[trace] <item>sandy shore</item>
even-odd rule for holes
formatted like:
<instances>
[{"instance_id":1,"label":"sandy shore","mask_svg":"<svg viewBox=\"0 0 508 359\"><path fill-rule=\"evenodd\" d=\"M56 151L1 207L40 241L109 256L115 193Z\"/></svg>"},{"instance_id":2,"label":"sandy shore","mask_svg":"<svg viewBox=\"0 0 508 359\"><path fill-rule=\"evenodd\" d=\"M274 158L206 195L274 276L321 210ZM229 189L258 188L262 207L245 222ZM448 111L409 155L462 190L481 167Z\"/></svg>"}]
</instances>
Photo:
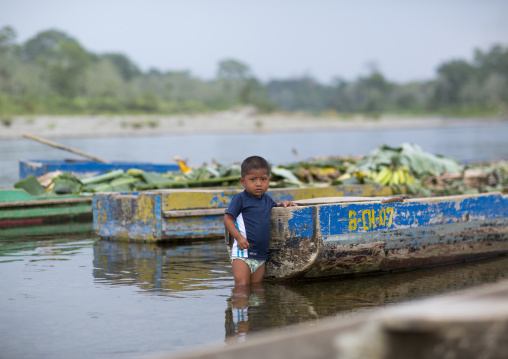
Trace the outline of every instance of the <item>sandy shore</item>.
<instances>
[{"instance_id":1,"label":"sandy shore","mask_svg":"<svg viewBox=\"0 0 508 359\"><path fill-rule=\"evenodd\" d=\"M245 110L239 111L222 112L211 114L187 116L183 115L167 116L153 115L121 116L24 116L14 117L8 121L3 120L0 124L0 139L12 139L21 138L23 133L26 133L46 138L87 137L110 136L144 136L174 134L205 133L248 133L339 130L417 128L467 126L489 122L506 121L508 119L484 118L461 119L430 117L382 117L377 119L357 117L348 118L330 117L313 117L306 115L258 115Z\"/></svg>"}]
</instances>

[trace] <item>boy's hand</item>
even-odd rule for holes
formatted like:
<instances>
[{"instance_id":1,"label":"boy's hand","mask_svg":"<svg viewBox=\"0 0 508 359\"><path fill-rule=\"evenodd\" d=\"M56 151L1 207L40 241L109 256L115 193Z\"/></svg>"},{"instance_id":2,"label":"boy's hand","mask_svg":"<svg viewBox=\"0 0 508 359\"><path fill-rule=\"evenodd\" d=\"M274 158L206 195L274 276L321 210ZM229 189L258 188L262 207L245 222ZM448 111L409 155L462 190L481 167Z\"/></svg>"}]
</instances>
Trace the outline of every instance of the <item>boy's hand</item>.
<instances>
[{"instance_id":1,"label":"boy's hand","mask_svg":"<svg viewBox=\"0 0 508 359\"><path fill-rule=\"evenodd\" d=\"M237 241L238 249L242 250L250 248L250 244L248 243L247 239L242 236L241 238L237 238Z\"/></svg>"},{"instance_id":2,"label":"boy's hand","mask_svg":"<svg viewBox=\"0 0 508 359\"><path fill-rule=\"evenodd\" d=\"M286 207L293 206L298 206L292 201L284 201L282 202L277 206L281 207L285 207L284 208Z\"/></svg>"},{"instance_id":3,"label":"boy's hand","mask_svg":"<svg viewBox=\"0 0 508 359\"><path fill-rule=\"evenodd\" d=\"M238 249L243 250L251 247L247 240L238 230L235 225L233 216L231 214L227 213L224 216L224 224L228 232L236 239L238 247Z\"/></svg>"}]
</instances>

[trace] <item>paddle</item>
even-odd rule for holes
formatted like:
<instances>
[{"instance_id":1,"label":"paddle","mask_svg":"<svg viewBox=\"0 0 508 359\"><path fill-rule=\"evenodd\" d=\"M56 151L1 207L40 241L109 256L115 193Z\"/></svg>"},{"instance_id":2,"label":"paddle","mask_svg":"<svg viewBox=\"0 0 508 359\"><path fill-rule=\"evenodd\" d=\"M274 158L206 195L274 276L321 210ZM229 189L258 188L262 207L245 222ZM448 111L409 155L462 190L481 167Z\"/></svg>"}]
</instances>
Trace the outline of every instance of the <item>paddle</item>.
<instances>
[{"instance_id":1,"label":"paddle","mask_svg":"<svg viewBox=\"0 0 508 359\"><path fill-rule=\"evenodd\" d=\"M104 163L110 163L110 161L105 160L77 150L71 148L39 137L28 134L22 134L23 137L31 139L51 146L57 148L76 154L93 160L97 162Z\"/></svg>"}]
</instances>

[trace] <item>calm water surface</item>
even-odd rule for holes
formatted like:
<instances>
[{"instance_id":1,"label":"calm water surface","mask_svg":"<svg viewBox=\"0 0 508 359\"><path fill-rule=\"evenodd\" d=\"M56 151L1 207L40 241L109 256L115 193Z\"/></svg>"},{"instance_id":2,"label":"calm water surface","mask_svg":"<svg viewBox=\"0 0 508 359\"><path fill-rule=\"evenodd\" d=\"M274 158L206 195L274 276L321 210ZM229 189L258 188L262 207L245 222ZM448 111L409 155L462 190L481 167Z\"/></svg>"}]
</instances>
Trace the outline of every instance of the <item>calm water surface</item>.
<instances>
[{"instance_id":1,"label":"calm water surface","mask_svg":"<svg viewBox=\"0 0 508 359\"><path fill-rule=\"evenodd\" d=\"M298 283L266 283L249 291L235 291L226 249L222 240L205 241L178 245L162 245L108 241L86 236L18 240L0 239L0 358L129 358L164 352L174 352L211 344L227 345L231 342L249 340L249 333L292 324L306 325L334 314L347 316L370 309L426 296L450 292L508 278L508 257L498 259L370 277Z\"/></svg>"},{"instance_id":2,"label":"calm water surface","mask_svg":"<svg viewBox=\"0 0 508 359\"><path fill-rule=\"evenodd\" d=\"M0 358L126 358L199 347L210 343L227 345L232 341L248 340L249 333L292 324L307 323L333 315L348 315L390 304L430 295L452 292L460 289L508 278L508 258L363 278L280 284L267 282L249 292L235 291L226 249L222 241L195 242L177 246L110 242L87 236L63 236L43 239L0 239ZM187 159L195 166L215 158L219 163L228 164L253 154L264 156L275 164L298 160L292 152L293 147L304 158L326 155L362 155L383 144L397 146L404 142L418 143L426 151L466 160L508 158L508 121L472 127L296 133L205 135L106 138L58 139L54 141L109 160L144 161L159 163L172 162L175 154ZM52 159L77 158L72 154L26 139L14 140L0 140L0 187L10 188L18 179L18 159Z\"/></svg>"}]
</instances>

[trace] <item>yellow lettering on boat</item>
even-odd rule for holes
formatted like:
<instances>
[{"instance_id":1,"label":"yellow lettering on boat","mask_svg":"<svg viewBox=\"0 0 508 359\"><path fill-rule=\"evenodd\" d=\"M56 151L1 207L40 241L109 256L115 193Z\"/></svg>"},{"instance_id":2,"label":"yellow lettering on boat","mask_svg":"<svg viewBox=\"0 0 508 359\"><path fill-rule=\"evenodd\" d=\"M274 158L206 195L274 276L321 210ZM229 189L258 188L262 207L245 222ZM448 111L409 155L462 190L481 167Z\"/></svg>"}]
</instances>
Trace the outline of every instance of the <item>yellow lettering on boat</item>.
<instances>
[{"instance_id":1,"label":"yellow lettering on boat","mask_svg":"<svg viewBox=\"0 0 508 359\"><path fill-rule=\"evenodd\" d=\"M376 215L376 209L373 208L369 209L362 210L361 214L361 218L357 218L357 212L353 210L349 210L349 231L355 231L360 229L366 230L384 227L387 228L391 227L393 222L394 207L383 207L378 210Z\"/></svg>"},{"instance_id":2,"label":"yellow lettering on boat","mask_svg":"<svg viewBox=\"0 0 508 359\"><path fill-rule=\"evenodd\" d=\"M386 218L386 212L385 208L381 208L380 212L379 213L379 218L380 226L385 226Z\"/></svg>"},{"instance_id":3,"label":"yellow lettering on boat","mask_svg":"<svg viewBox=\"0 0 508 359\"><path fill-rule=\"evenodd\" d=\"M368 230L370 225L370 221L367 221L366 218L366 214L368 218L369 216L370 218L370 210L363 210L362 212L362 216L363 228L364 230Z\"/></svg>"},{"instance_id":4,"label":"yellow lettering on boat","mask_svg":"<svg viewBox=\"0 0 508 359\"><path fill-rule=\"evenodd\" d=\"M357 228L356 212L352 210L350 210L349 213L349 220L350 218L349 225L349 230L352 231L356 230Z\"/></svg>"},{"instance_id":5,"label":"yellow lettering on boat","mask_svg":"<svg viewBox=\"0 0 508 359\"><path fill-rule=\"evenodd\" d=\"M387 227L391 227L392 223L393 216L394 210L394 208L392 207L388 207L386 210L386 212L389 214L389 218Z\"/></svg>"}]
</instances>

